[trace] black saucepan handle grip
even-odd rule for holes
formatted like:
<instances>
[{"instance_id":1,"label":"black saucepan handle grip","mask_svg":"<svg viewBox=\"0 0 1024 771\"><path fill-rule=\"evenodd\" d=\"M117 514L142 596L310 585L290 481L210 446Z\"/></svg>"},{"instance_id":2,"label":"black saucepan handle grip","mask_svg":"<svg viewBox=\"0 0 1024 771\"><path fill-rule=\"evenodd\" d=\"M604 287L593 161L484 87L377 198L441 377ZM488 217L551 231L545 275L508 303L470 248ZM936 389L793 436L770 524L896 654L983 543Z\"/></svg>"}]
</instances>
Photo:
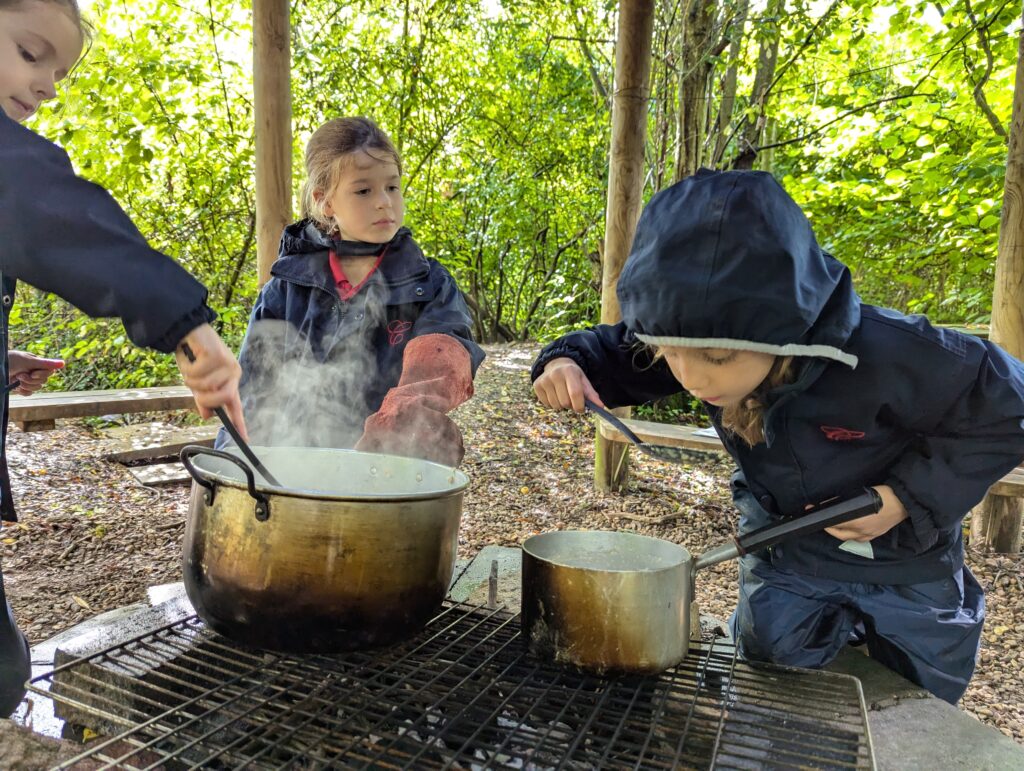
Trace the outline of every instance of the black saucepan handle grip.
<instances>
[{"instance_id":1,"label":"black saucepan handle grip","mask_svg":"<svg viewBox=\"0 0 1024 771\"><path fill-rule=\"evenodd\" d=\"M815 532L865 516L876 513L881 509L882 499L874 488L864 488L862 492L849 498L834 502L829 502L784 522L767 526L738 537L737 541L742 554L763 549L778 543L810 533Z\"/></svg>"},{"instance_id":2,"label":"black saucepan handle grip","mask_svg":"<svg viewBox=\"0 0 1024 771\"><path fill-rule=\"evenodd\" d=\"M713 548L697 556L694 560L694 571L762 549L779 543L878 512L882 505L881 496L872 488L865 488L853 496L824 503L802 514L779 523L772 524L740 536L732 541Z\"/></svg>"}]
</instances>

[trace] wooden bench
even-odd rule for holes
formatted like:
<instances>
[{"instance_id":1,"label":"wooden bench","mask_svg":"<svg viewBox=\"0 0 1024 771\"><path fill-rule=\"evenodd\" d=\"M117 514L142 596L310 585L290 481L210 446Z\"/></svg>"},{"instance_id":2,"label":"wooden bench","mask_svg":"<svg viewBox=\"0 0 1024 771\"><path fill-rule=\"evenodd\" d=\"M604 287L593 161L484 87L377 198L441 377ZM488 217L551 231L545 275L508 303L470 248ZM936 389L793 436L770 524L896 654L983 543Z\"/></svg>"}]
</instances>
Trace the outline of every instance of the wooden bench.
<instances>
[{"instance_id":1,"label":"wooden bench","mask_svg":"<svg viewBox=\"0 0 1024 771\"><path fill-rule=\"evenodd\" d=\"M40 392L31 396L11 396L8 417L24 431L50 430L54 428L56 419L158 411L168 411L195 408L193 396L186 386L61 392Z\"/></svg>"},{"instance_id":2,"label":"wooden bench","mask_svg":"<svg viewBox=\"0 0 1024 771\"><path fill-rule=\"evenodd\" d=\"M623 423L643 441L653 444L716 452L725 452L725 448L717 436L707 436L696 433L703 430L696 426L668 424L622 418ZM1019 466L989 488L991 494L1009 497L1024 497L1024 466ZM610 441L621 443L629 442L625 436L604 421L597 419L598 429L603 436Z\"/></svg>"}]
</instances>

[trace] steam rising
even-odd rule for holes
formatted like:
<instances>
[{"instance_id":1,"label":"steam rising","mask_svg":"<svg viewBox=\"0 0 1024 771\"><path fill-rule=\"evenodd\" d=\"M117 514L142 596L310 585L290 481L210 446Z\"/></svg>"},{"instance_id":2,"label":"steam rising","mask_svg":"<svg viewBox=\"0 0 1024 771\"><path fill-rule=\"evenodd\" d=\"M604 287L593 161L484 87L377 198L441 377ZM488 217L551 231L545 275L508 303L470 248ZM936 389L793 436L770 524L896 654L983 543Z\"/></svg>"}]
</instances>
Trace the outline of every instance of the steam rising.
<instances>
[{"instance_id":1,"label":"steam rising","mask_svg":"<svg viewBox=\"0 0 1024 771\"><path fill-rule=\"evenodd\" d=\"M373 345L374 336L385 326L384 297L386 290L374 277L355 300L343 306L335 298L315 297L319 304L308 309L301 329L286 321L273 319L260 320L251 324L239 357L243 370L241 389L245 418L252 444L266 446L295 446L351 448L362 435L365 419L376 410L389 387L397 382L400 372L381 373ZM329 318L331 313L337 318L334 334L311 344L308 332L313 322L311 317ZM231 443L223 430L216 441L218 447Z\"/></svg>"}]
</instances>

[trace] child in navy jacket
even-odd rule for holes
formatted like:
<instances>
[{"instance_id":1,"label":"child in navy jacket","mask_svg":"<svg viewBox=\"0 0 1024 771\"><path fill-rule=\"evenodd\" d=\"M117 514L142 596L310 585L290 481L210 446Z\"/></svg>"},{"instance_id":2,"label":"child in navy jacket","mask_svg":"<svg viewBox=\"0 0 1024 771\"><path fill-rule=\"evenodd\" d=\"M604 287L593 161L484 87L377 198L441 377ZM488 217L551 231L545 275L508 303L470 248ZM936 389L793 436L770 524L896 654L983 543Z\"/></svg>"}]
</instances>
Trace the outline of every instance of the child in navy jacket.
<instances>
[{"instance_id":1,"label":"child in navy jacket","mask_svg":"<svg viewBox=\"0 0 1024 771\"><path fill-rule=\"evenodd\" d=\"M446 414L471 396L474 372L485 356L471 338L469 310L452 276L437 261L426 258L403 223L400 157L389 139L370 119L341 118L328 121L313 134L306 151L307 180L303 194L304 220L286 227L271 279L259 294L239 357L243 370L241 393L250 434L255 444L338 447L422 457L454 466L462 459L463 447L460 431ZM228 441L223 432L217 444Z\"/></svg>"},{"instance_id":2,"label":"child in navy jacket","mask_svg":"<svg viewBox=\"0 0 1024 771\"><path fill-rule=\"evenodd\" d=\"M75 64L83 47L83 25L76 0L0 0L0 382L23 394L35 390L60 363L9 350L9 321L18 280L58 295L91 316L120 317L133 343L169 353L186 341L197 358L193 363L180 353L177 361L203 415L210 416L214 407L224 407L243 433L245 429L238 393L239 365L209 323L216 316L206 303L207 289L167 256L153 250L106 190L76 176L65 152L20 124L33 114L41 102L55 97L55 86ZM30 671L28 643L14 621L0 576L0 719L10 714L21 700ZM4 451L8 418L7 392L0 396L0 519L15 520L11 486Z\"/></svg>"},{"instance_id":3,"label":"child in navy jacket","mask_svg":"<svg viewBox=\"0 0 1024 771\"><path fill-rule=\"evenodd\" d=\"M633 247L617 286L624 321L570 334L544 348L533 369L536 394L548 406L582 410L584 396L611 406L637 404L685 389L703 401L714 427L738 466L731 485L744 532L864 486L874 486L884 501L880 512L740 560L739 604L730 622L742 652L749 658L805 667L824 667L853 636L866 639L870 655L952 704L960 698L973 674L984 615L984 594L964 563L962 520L992 484L1024 459L1024 365L990 342L932 327L925 319L863 304L852 288L849 269L819 248L805 215L769 174L703 171L654 196L640 218Z\"/></svg>"}]
</instances>

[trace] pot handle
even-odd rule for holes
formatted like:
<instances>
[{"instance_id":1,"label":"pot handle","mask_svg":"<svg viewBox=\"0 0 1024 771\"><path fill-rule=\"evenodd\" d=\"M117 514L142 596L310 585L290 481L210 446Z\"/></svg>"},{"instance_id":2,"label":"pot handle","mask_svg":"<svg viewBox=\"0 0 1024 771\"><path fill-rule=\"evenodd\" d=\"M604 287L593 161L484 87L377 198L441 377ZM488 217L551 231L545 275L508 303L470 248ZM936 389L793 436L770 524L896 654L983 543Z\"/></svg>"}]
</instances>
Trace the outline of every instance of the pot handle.
<instances>
[{"instance_id":1,"label":"pot handle","mask_svg":"<svg viewBox=\"0 0 1024 771\"><path fill-rule=\"evenodd\" d=\"M779 523L766 526L740 536L732 542L711 549L698 556L694 562L694 571L813 532L878 512L882 506L881 496L872 488L864 488L855 495L838 500L832 500L813 508L802 514Z\"/></svg>"},{"instance_id":2,"label":"pot handle","mask_svg":"<svg viewBox=\"0 0 1024 771\"><path fill-rule=\"evenodd\" d=\"M238 457L226 452L212 449L199 445L188 445L181 450L179 458L188 472L197 484L205 488L205 500L208 505L212 505L216 490L216 484L200 472L192 462L192 458L197 455L208 455L229 461L241 468L246 478L249 495L256 501L255 508L255 516L258 521L267 521L270 516L270 506L268 497L256 490L253 471Z\"/></svg>"}]
</instances>

